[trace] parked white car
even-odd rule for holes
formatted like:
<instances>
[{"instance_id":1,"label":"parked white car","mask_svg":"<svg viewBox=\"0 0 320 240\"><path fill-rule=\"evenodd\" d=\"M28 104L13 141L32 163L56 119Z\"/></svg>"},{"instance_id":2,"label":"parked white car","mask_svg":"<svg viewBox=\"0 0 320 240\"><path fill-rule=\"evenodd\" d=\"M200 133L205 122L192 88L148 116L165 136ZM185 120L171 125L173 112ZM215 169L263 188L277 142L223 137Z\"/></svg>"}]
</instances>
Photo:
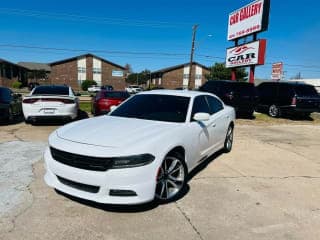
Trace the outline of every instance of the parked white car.
<instances>
[{"instance_id":1,"label":"parked white car","mask_svg":"<svg viewBox=\"0 0 320 240\"><path fill-rule=\"evenodd\" d=\"M68 120L72 120L77 118L79 106L78 98L75 95L71 87L67 86L49 85L44 86L38 86L33 89L30 94L24 97L22 103L23 112L24 116L26 122L34 122L39 119L50 119L55 118Z\"/></svg>"},{"instance_id":2,"label":"parked white car","mask_svg":"<svg viewBox=\"0 0 320 240\"><path fill-rule=\"evenodd\" d=\"M49 186L73 196L101 203L118 204L137 204L151 201L155 198L164 202L176 199L184 188L188 174L193 169L212 154L222 149L226 152L231 151L233 142L233 133L235 118L235 112L233 108L225 105L219 98L212 94L193 91L156 90L137 94L120 105L108 115L70 123L52 133L49 138L49 145L45 152L44 156L46 167L45 181Z\"/></svg>"},{"instance_id":3,"label":"parked white car","mask_svg":"<svg viewBox=\"0 0 320 240\"><path fill-rule=\"evenodd\" d=\"M143 91L143 89L137 85L130 85L124 89L126 90L126 91L131 94L139 93L139 92Z\"/></svg>"},{"instance_id":4,"label":"parked white car","mask_svg":"<svg viewBox=\"0 0 320 240\"><path fill-rule=\"evenodd\" d=\"M88 92L91 93L95 93L101 91L101 87L96 85L91 85L93 86L88 87Z\"/></svg>"}]
</instances>

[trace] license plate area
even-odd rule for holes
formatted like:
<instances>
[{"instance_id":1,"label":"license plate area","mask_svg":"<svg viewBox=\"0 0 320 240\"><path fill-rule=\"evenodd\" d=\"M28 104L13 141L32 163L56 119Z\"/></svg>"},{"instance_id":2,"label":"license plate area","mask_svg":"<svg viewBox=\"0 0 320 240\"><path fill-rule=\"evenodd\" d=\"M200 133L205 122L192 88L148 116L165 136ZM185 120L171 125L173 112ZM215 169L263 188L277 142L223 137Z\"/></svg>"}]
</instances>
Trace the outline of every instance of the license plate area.
<instances>
[{"instance_id":1,"label":"license plate area","mask_svg":"<svg viewBox=\"0 0 320 240\"><path fill-rule=\"evenodd\" d=\"M49 108L45 109L44 108L44 113L47 114L54 114L55 113L55 109Z\"/></svg>"}]
</instances>

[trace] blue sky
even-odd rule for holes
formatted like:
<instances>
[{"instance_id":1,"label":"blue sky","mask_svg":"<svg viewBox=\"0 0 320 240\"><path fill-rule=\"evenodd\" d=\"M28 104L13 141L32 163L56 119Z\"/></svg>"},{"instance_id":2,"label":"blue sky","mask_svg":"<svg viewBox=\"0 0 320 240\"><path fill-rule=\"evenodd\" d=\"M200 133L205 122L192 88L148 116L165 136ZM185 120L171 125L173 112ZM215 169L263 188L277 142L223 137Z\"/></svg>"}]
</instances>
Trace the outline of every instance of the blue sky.
<instances>
[{"instance_id":1,"label":"blue sky","mask_svg":"<svg viewBox=\"0 0 320 240\"><path fill-rule=\"evenodd\" d=\"M99 1L95 0L87 1L72 0L40 1L31 0L27 1L10 0L2 3L0 9L1 24L0 33L0 57L15 62L21 61L50 62L84 53L88 50L95 54L122 65L129 63L135 72L145 69L155 70L189 61L192 25L199 24L197 35L195 60L205 65L211 65L215 62L224 62L226 48L231 47L233 43L226 40L228 15L232 11L252 1L250 0L219 0L175 1L171 0L153 1ZM320 64L317 60L320 49L320 20L319 16L320 2L312 0L299 1L279 0L271 0L271 9L269 31L260 34L260 38L267 38L267 65L256 68L256 78L270 78L271 72L271 62L283 61L285 65L286 76L290 78L300 72L304 78L320 78ZM6 46L5 45L22 45L55 48L73 49L75 51L66 51L17 48ZM208 58L198 55L208 55L213 57Z\"/></svg>"}]
</instances>

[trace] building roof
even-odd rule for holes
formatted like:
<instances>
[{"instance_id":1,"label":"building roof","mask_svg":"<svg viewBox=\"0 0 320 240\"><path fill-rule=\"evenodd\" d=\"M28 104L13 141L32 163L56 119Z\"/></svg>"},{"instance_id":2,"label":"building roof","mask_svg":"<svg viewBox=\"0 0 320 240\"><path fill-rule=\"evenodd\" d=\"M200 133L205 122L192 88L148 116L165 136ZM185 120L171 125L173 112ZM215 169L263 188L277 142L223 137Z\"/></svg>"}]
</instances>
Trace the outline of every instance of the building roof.
<instances>
[{"instance_id":1,"label":"building roof","mask_svg":"<svg viewBox=\"0 0 320 240\"><path fill-rule=\"evenodd\" d=\"M30 70L34 70L38 71L41 70L45 70L47 72L51 72L51 67L47 64L43 63L29 62L18 62L18 66L19 65L26 68Z\"/></svg>"},{"instance_id":2,"label":"building roof","mask_svg":"<svg viewBox=\"0 0 320 240\"><path fill-rule=\"evenodd\" d=\"M69 58L53 62L49 63L50 66L59 64L71 61L76 60L80 58L89 57L93 57L100 60L125 70L125 67L122 66L109 61L93 54L89 53L88 53L86 54L85 54Z\"/></svg>"},{"instance_id":3,"label":"building roof","mask_svg":"<svg viewBox=\"0 0 320 240\"><path fill-rule=\"evenodd\" d=\"M152 72L152 74L161 73L163 73L171 71L177 69L182 68L186 66L188 66L191 64L189 63L185 63L183 64L177 65L165 68ZM208 67L201 64L197 62L193 62L192 66L193 65L196 65L201 66L201 67L206 69L209 70L209 68Z\"/></svg>"},{"instance_id":4,"label":"building roof","mask_svg":"<svg viewBox=\"0 0 320 240\"><path fill-rule=\"evenodd\" d=\"M26 70L28 69L24 67L17 64L11 62L4 59L0 58L0 63L4 63L12 65Z\"/></svg>"}]
</instances>

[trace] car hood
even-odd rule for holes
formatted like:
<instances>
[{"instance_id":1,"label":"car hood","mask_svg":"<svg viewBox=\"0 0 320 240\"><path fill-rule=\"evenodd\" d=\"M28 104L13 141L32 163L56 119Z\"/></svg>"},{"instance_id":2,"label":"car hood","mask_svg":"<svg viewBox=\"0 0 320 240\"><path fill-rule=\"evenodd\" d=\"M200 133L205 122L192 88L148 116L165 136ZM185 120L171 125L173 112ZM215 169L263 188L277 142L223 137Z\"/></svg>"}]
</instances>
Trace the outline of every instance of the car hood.
<instances>
[{"instance_id":1,"label":"car hood","mask_svg":"<svg viewBox=\"0 0 320 240\"><path fill-rule=\"evenodd\" d=\"M110 116L104 115L106 116L97 117L76 122L67 125L57 130L58 137L67 140L80 143L106 147L116 147L129 146L140 143L144 144L152 137L157 137L177 127L178 123L173 123L154 121L138 119L117 117Z\"/></svg>"}]
</instances>

